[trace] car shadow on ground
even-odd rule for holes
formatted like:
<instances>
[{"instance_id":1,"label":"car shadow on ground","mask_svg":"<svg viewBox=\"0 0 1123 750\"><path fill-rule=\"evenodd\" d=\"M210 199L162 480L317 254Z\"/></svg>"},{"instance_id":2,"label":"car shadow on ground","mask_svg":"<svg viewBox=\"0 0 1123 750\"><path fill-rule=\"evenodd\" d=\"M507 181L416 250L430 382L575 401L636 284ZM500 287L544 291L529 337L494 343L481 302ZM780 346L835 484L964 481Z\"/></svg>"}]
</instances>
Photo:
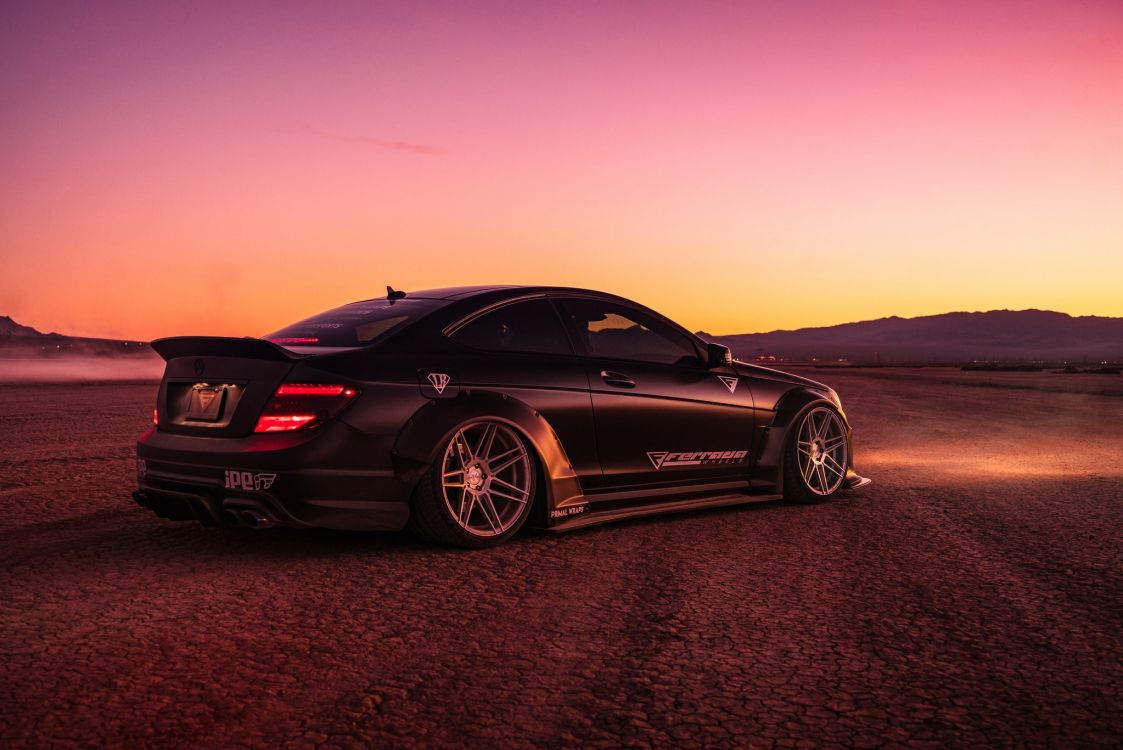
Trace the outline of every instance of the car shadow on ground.
<instances>
[{"instance_id":1,"label":"car shadow on ground","mask_svg":"<svg viewBox=\"0 0 1123 750\"><path fill-rule=\"evenodd\" d=\"M720 524L732 523L749 515L824 513L835 503L849 501L841 498L831 502L803 506L778 500L634 518L559 533L526 528L498 547L473 550L442 546L413 536L406 530L398 532L353 531L277 527L264 530L206 527L194 522L167 521L133 508L104 509L80 516L28 525L0 534L5 552L0 555L7 563L35 565L79 551L90 560L91 569L133 564L170 565L193 561L254 562L276 564L333 559L339 560L395 558L407 562L413 559L426 560L435 556L479 558L548 554L568 546L582 548L583 554L601 544L619 544L621 535L640 538L628 541L643 546L645 536L664 538L678 526L703 521Z\"/></svg>"},{"instance_id":2,"label":"car shadow on ground","mask_svg":"<svg viewBox=\"0 0 1123 750\"><path fill-rule=\"evenodd\" d=\"M408 557L416 555L428 556L435 553L455 555L487 555L497 550L527 550L564 544L566 539L589 541L627 531L640 534L687 522L691 519L708 518L719 521L748 513L763 514L778 512L786 508L802 508L810 510L827 504L801 505L775 500L727 507L664 514L621 520L560 533L541 529L524 529L497 548L467 549L444 546L416 537L407 530L395 532L280 528L259 530L236 528L210 528L195 524L177 524L157 533L169 546L190 545L238 556L294 558L298 557L342 556L375 554Z\"/></svg>"}]
</instances>

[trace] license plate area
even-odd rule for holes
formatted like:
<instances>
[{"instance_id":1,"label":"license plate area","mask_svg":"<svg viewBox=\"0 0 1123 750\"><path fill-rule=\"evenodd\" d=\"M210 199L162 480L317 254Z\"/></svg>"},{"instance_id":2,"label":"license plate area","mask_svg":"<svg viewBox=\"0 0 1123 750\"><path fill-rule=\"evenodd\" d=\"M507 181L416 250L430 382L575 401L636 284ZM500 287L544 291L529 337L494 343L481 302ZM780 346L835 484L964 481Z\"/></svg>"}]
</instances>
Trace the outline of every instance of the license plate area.
<instances>
[{"instance_id":1,"label":"license plate area","mask_svg":"<svg viewBox=\"0 0 1123 750\"><path fill-rule=\"evenodd\" d=\"M190 388L187 412L184 420L191 422L216 423L222 419L225 411L228 392L233 386L226 384L213 385L206 383L196 383Z\"/></svg>"},{"instance_id":2,"label":"license plate area","mask_svg":"<svg viewBox=\"0 0 1123 750\"><path fill-rule=\"evenodd\" d=\"M237 370L239 362L213 361L214 373L201 376L190 372L192 362L187 360L188 372L178 376L165 377L159 396L159 429L166 432L190 435L221 437L251 435L258 416L284 373L269 377L262 382L251 382L252 371L244 379ZM168 370L183 369L183 362L174 360L168 364ZM208 389L215 389L213 394L201 393ZM286 371L292 364L281 364Z\"/></svg>"}]
</instances>

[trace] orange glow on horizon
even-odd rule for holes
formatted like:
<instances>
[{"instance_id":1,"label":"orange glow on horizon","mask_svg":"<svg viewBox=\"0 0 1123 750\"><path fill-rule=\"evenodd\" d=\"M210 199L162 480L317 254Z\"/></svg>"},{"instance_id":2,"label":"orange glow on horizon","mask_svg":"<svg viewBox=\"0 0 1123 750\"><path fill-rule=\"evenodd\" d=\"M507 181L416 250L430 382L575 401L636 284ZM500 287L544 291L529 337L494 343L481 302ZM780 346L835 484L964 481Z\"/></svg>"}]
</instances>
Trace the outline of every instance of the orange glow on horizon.
<instances>
[{"instance_id":1,"label":"orange glow on horizon","mask_svg":"<svg viewBox=\"0 0 1123 750\"><path fill-rule=\"evenodd\" d=\"M661 4L540 8L499 2L434 7L403 4L144 6L7 4L0 10L1 86L8 116L0 123L0 313L47 332L142 339L181 334L261 335L328 307L381 294L387 283L404 290L482 283L542 283L603 289L649 304L692 329L727 334L966 310L1042 308L1082 315L1123 315L1123 6L1113 0L835 4L800 0L775 6Z\"/></svg>"}]
</instances>

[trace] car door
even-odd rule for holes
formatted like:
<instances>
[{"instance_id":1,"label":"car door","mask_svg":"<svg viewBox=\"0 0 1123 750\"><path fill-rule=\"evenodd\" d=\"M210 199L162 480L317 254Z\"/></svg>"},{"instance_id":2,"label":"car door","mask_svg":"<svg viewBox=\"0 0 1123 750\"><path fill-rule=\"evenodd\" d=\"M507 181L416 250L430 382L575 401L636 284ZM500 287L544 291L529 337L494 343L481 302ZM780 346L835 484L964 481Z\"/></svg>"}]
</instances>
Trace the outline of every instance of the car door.
<instances>
[{"instance_id":1,"label":"car door","mask_svg":"<svg viewBox=\"0 0 1123 750\"><path fill-rule=\"evenodd\" d=\"M653 488L748 480L753 430L753 399L747 380L740 378L731 367L707 368L696 340L678 327L640 308L596 297L564 296L557 300L588 374L602 476L601 489Z\"/></svg>"},{"instance_id":2,"label":"car door","mask_svg":"<svg viewBox=\"0 0 1123 750\"><path fill-rule=\"evenodd\" d=\"M457 358L456 374L461 388L482 388L497 391L526 403L545 418L558 436L583 487L599 480L601 471L596 449L588 382L583 364L574 354L569 338L553 303L541 295L501 303L481 311L458 324L449 332L449 338L460 346Z\"/></svg>"}]
</instances>

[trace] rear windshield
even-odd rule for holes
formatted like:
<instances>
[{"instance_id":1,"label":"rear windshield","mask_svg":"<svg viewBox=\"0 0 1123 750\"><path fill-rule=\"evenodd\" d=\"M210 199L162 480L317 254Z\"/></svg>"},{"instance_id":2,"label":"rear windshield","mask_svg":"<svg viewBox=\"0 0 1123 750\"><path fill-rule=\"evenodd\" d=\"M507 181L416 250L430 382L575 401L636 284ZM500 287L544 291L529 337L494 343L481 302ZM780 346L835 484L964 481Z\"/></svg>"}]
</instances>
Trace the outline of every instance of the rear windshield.
<instances>
[{"instance_id":1,"label":"rear windshield","mask_svg":"<svg viewBox=\"0 0 1123 750\"><path fill-rule=\"evenodd\" d=\"M355 347L364 346L446 304L447 300L427 299L402 299L391 302L384 299L349 304L302 320L263 337L267 340L286 347Z\"/></svg>"}]
</instances>

